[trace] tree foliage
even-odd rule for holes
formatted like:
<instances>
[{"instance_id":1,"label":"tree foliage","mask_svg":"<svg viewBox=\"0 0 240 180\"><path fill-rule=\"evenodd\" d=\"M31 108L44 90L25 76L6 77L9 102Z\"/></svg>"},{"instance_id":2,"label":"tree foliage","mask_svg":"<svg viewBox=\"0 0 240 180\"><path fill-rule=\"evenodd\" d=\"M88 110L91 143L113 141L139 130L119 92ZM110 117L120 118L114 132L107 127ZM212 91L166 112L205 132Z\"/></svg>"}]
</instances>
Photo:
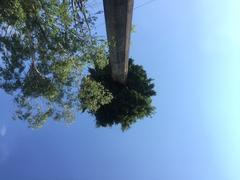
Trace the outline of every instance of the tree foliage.
<instances>
[{"instance_id":1,"label":"tree foliage","mask_svg":"<svg viewBox=\"0 0 240 180\"><path fill-rule=\"evenodd\" d=\"M95 115L97 126L111 126L114 124L120 124L123 130L128 128L139 119L147 116L151 116L154 111L151 98L155 94L154 87L152 80L148 78L146 73L142 66L133 64L132 60L129 61L129 70L127 84L123 85L117 83L112 80L110 68L108 61L105 41L100 40L92 31L96 18L87 10L86 6L87 0L0 0L0 88L4 89L7 93L14 95L17 108L14 118L29 122L29 127L36 128L42 127L50 118L59 121L64 120L70 124L75 118L74 116L79 110L88 112ZM87 77L85 71L86 67L90 67Z\"/></svg>"},{"instance_id":2,"label":"tree foliage","mask_svg":"<svg viewBox=\"0 0 240 180\"><path fill-rule=\"evenodd\" d=\"M111 75L110 65L107 65L103 68L90 68L89 71L90 75L86 78L91 82L88 81L82 84L82 91L85 91L85 88L98 84L102 88L93 88L92 91L88 91L88 96L84 96L84 101L81 100L84 111L86 108L88 112L92 114L96 117L96 122L97 126L111 126L115 124L120 124L123 130L127 129L134 123L139 119L150 116L154 113L154 106L152 106L152 101L151 97L155 95L154 86L152 79L148 78L146 72L142 66L136 65L134 64L132 58L129 61L129 70L128 77L126 85L120 84L112 80ZM100 94L102 94L101 98L97 100L96 95ZM110 103L109 100L110 96L109 91L112 97ZM108 94L105 99L103 94ZM94 104L88 103L90 102L94 102Z\"/></svg>"},{"instance_id":3,"label":"tree foliage","mask_svg":"<svg viewBox=\"0 0 240 180\"><path fill-rule=\"evenodd\" d=\"M109 104L113 98L112 94L106 89L104 87L101 83L93 80L89 77L85 77L87 78L84 78L82 83L80 92L79 97L81 103L82 109L82 111L85 111L87 109L90 111L94 112L96 111L102 106L106 104Z\"/></svg>"},{"instance_id":4,"label":"tree foliage","mask_svg":"<svg viewBox=\"0 0 240 180\"><path fill-rule=\"evenodd\" d=\"M58 121L62 119L71 122L74 118L74 113L79 106L78 95L83 70L86 65L96 60L94 56L100 52L101 47L101 43L91 31L94 27L95 17L88 12L86 6L87 0L67 0L63 1L55 0L0 0L0 7L0 87L8 93L16 95L17 110L15 118L24 120L29 122L30 127L41 127L50 117Z\"/></svg>"}]
</instances>

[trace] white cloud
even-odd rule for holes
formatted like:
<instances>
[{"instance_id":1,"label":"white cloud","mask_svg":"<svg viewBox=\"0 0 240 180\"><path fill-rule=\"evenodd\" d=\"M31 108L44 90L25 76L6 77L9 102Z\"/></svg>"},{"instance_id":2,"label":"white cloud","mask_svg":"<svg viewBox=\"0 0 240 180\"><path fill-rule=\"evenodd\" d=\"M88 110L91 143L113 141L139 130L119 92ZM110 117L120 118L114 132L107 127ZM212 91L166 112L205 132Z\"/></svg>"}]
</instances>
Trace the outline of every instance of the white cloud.
<instances>
[{"instance_id":1,"label":"white cloud","mask_svg":"<svg viewBox=\"0 0 240 180\"><path fill-rule=\"evenodd\" d=\"M2 137L6 135L7 129L5 125L4 124L1 128L0 126L0 136L2 136Z\"/></svg>"}]
</instances>

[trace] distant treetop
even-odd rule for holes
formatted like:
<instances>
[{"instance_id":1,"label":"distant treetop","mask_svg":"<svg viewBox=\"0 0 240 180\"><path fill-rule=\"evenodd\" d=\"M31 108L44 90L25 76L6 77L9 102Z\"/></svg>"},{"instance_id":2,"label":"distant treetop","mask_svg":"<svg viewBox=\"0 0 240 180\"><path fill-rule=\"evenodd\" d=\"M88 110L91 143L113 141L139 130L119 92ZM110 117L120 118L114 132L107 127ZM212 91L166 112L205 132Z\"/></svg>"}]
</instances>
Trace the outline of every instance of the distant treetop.
<instances>
[{"instance_id":1,"label":"distant treetop","mask_svg":"<svg viewBox=\"0 0 240 180\"><path fill-rule=\"evenodd\" d=\"M146 72L142 66L134 64L132 58L129 61L129 71L126 85L123 85L112 80L111 75L110 65L109 64L102 68L90 68L89 71L90 74L85 78L82 84L79 96L83 112L86 110L90 113L94 115L96 119L96 123L98 127L102 127L111 126L115 124L120 124L123 130L130 128L132 124L136 122L139 119L153 115L155 108L152 104L152 96L156 95L156 92L154 90L154 84L152 83L152 79L148 78ZM92 86L97 88L92 88L92 92L88 87L92 87Z\"/></svg>"}]
</instances>

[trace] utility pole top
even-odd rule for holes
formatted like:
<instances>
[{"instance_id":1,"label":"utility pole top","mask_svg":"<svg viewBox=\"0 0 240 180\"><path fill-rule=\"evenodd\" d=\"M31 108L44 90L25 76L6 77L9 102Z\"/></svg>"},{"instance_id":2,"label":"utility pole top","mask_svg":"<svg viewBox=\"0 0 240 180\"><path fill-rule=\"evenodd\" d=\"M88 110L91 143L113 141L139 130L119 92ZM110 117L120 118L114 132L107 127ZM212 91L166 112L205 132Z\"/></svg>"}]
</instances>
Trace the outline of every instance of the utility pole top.
<instances>
[{"instance_id":1,"label":"utility pole top","mask_svg":"<svg viewBox=\"0 0 240 180\"><path fill-rule=\"evenodd\" d=\"M114 80L120 83L125 84L126 80L127 80L128 68L129 55L130 41L131 28L132 24L132 20L133 8L134 0L103 0L104 4L104 9L106 25L107 34L110 54L110 62L113 80Z\"/></svg>"}]
</instances>

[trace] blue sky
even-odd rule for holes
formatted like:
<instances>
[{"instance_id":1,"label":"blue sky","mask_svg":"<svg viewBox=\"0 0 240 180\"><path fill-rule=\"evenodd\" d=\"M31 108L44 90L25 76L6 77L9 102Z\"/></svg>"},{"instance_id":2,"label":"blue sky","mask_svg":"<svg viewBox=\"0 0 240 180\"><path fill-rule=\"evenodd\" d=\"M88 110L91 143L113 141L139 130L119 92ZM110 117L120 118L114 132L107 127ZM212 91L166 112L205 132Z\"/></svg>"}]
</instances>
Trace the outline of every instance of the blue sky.
<instances>
[{"instance_id":1,"label":"blue sky","mask_svg":"<svg viewBox=\"0 0 240 180\"><path fill-rule=\"evenodd\" d=\"M133 33L131 43L131 55L137 63L143 65L150 77L155 79L157 95L153 100L157 110L152 119L145 119L138 122L128 131L123 133L119 127L105 128L95 128L94 118L86 114L79 114L75 123L69 127L61 123L49 122L44 128L37 130L28 129L24 122L10 120L15 107L11 97L0 90L0 179L7 180L96 180L219 180L240 180L240 115L239 111L240 103L240 29L239 14L240 3L236 0L157 0L152 3L135 10L133 23L136 27L136 33ZM136 0L134 4L139 5L148 0ZM104 26L99 26L98 30L104 33Z\"/></svg>"}]
</instances>

